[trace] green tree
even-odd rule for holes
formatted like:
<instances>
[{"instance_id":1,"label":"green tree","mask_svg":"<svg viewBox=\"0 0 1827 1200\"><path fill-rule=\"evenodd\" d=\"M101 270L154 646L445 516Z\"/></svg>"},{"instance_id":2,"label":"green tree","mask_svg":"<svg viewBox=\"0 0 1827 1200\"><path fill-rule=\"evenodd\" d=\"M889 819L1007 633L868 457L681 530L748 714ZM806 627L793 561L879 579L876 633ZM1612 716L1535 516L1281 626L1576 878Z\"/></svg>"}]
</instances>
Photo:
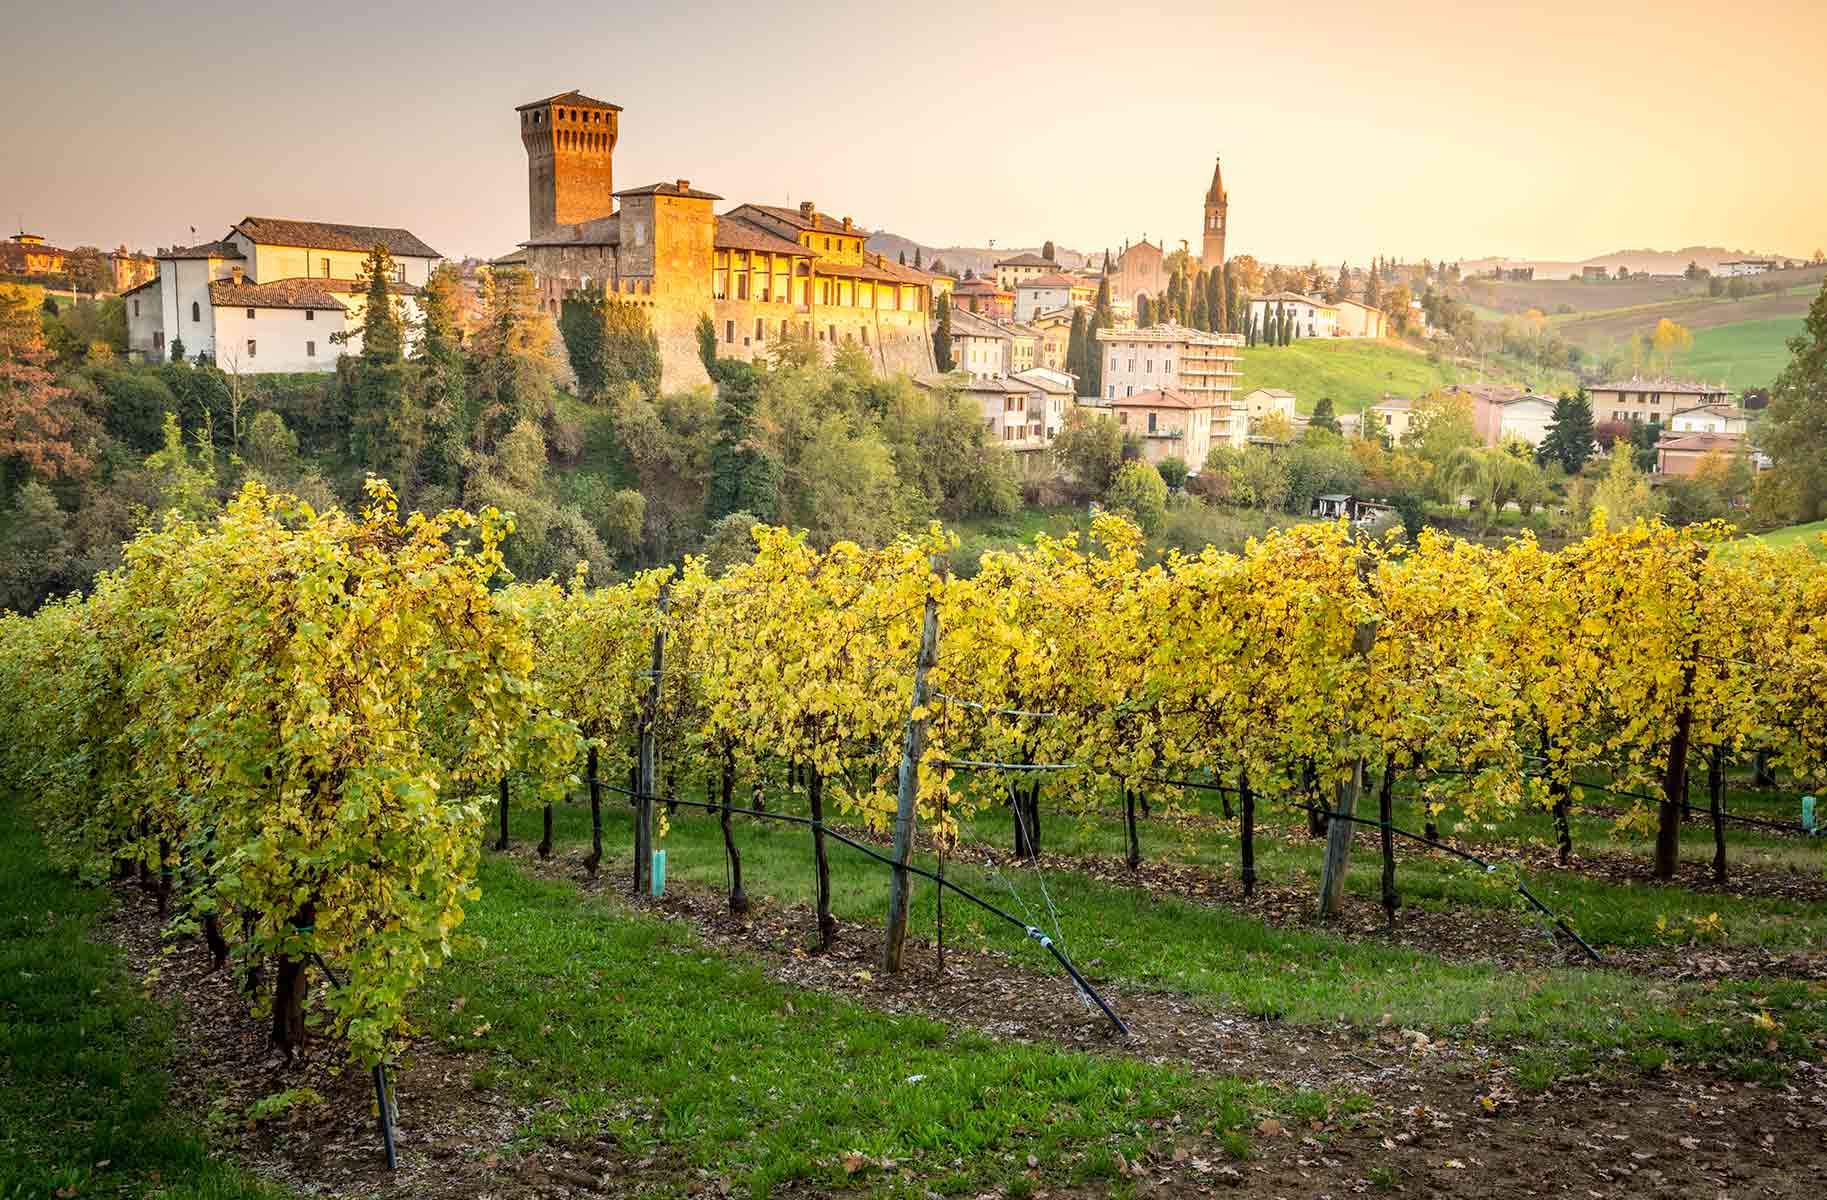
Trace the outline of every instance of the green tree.
<instances>
[{"instance_id":1,"label":"green tree","mask_svg":"<svg viewBox=\"0 0 1827 1200\"><path fill-rule=\"evenodd\" d=\"M1179 456L1170 456L1163 459L1157 466L1157 470L1170 491L1180 491L1190 473L1189 465Z\"/></svg>"},{"instance_id":2,"label":"green tree","mask_svg":"<svg viewBox=\"0 0 1827 1200\"><path fill-rule=\"evenodd\" d=\"M916 245L915 249L914 266L917 270L922 267L922 248ZM935 262L935 271L939 265Z\"/></svg>"},{"instance_id":3,"label":"green tree","mask_svg":"<svg viewBox=\"0 0 1827 1200\"><path fill-rule=\"evenodd\" d=\"M1373 408L1365 407L1360 414L1360 439L1366 442L1378 444L1386 450L1390 449L1393 443L1386 423Z\"/></svg>"},{"instance_id":4,"label":"green tree","mask_svg":"<svg viewBox=\"0 0 1827 1200\"><path fill-rule=\"evenodd\" d=\"M936 311L933 336L933 353L936 369L941 372L950 372L954 366L954 361L951 340L951 325L949 295L941 292L935 306Z\"/></svg>"},{"instance_id":5,"label":"green tree","mask_svg":"<svg viewBox=\"0 0 1827 1200\"><path fill-rule=\"evenodd\" d=\"M352 335L357 331L361 341L361 357L368 363L397 363L403 360L405 339L404 323L392 287L396 266L385 244L376 243L372 248L361 267L360 280L364 283L365 301Z\"/></svg>"},{"instance_id":6,"label":"green tree","mask_svg":"<svg viewBox=\"0 0 1827 1200\"><path fill-rule=\"evenodd\" d=\"M1122 462L1123 440L1120 428L1107 414L1086 415L1083 410L1075 410L1068 418L1066 427L1055 439L1053 451L1057 459L1082 486L1100 494L1109 488Z\"/></svg>"},{"instance_id":7,"label":"green tree","mask_svg":"<svg viewBox=\"0 0 1827 1200\"><path fill-rule=\"evenodd\" d=\"M1056 261L1056 255L1054 242L1051 239L1044 242L1041 253L1041 257L1051 263Z\"/></svg>"},{"instance_id":8,"label":"green tree","mask_svg":"<svg viewBox=\"0 0 1827 1200\"><path fill-rule=\"evenodd\" d=\"M1309 428L1323 429L1335 434L1342 434L1341 425L1336 415L1332 399L1328 396L1322 396L1316 404L1309 422Z\"/></svg>"},{"instance_id":9,"label":"green tree","mask_svg":"<svg viewBox=\"0 0 1827 1200\"><path fill-rule=\"evenodd\" d=\"M592 401L599 400L605 392L603 294L573 291L561 300L558 328L580 397Z\"/></svg>"},{"instance_id":10,"label":"green tree","mask_svg":"<svg viewBox=\"0 0 1827 1200\"><path fill-rule=\"evenodd\" d=\"M760 374L749 364L737 362L718 363L714 355L714 332L708 361L717 387L714 413L716 432L709 459L709 476L705 491L705 516L713 523L730 513L742 511L772 522L777 509L782 466L762 442L756 416L760 386ZM709 328L709 318L703 318L703 327Z\"/></svg>"},{"instance_id":11,"label":"green tree","mask_svg":"<svg viewBox=\"0 0 1827 1200\"><path fill-rule=\"evenodd\" d=\"M1341 262L1328 298L1335 303L1349 298L1349 268L1347 262Z\"/></svg>"},{"instance_id":12,"label":"green tree","mask_svg":"<svg viewBox=\"0 0 1827 1200\"><path fill-rule=\"evenodd\" d=\"M1607 527L1613 529L1624 528L1639 519L1660 515L1663 505L1650 487L1647 477L1636 468L1633 455L1625 444L1621 442L1614 444L1607 473L1592 492L1586 508L1589 514L1603 510Z\"/></svg>"},{"instance_id":13,"label":"green tree","mask_svg":"<svg viewBox=\"0 0 1827 1200\"><path fill-rule=\"evenodd\" d=\"M1074 308L1069 332L1066 359L1066 369L1080 384L1087 379L1089 373L1086 366L1086 343L1085 334L1086 316L1082 309Z\"/></svg>"},{"instance_id":14,"label":"green tree","mask_svg":"<svg viewBox=\"0 0 1827 1200\"><path fill-rule=\"evenodd\" d=\"M1827 514L1827 281L1810 305L1802 333L1788 341L1791 359L1770 389L1769 407L1762 423L1761 448L1773 458L1781 489L1797 498L1796 521L1809 521Z\"/></svg>"},{"instance_id":15,"label":"green tree","mask_svg":"<svg viewBox=\"0 0 1827 1200\"><path fill-rule=\"evenodd\" d=\"M68 576L73 550L69 516L62 510L50 488L34 478L21 486L12 509L0 523L0 612L9 609L25 614L34 611L45 599L77 582Z\"/></svg>"},{"instance_id":16,"label":"green tree","mask_svg":"<svg viewBox=\"0 0 1827 1200\"><path fill-rule=\"evenodd\" d=\"M1138 459L1122 464L1105 492L1105 502L1110 508L1129 514L1144 533L1153 536L1159 534L1165 525L1168 487L1157 467L1143 460Z\"/></svg>"},{"instance_id":17,"label":"green tree","mask_svg":"<svg viewBox=\"0 0 1827 1200\"><path fill-rule=\"evenodd\" d=\"M1570 476L1579 474L1592 453L1595 434L1590 395L1582 384L1574 394L1564 393L1558 398L1552 418L1537 452L1538 462L1557 462Z\"/></svg>"}]
</instances>

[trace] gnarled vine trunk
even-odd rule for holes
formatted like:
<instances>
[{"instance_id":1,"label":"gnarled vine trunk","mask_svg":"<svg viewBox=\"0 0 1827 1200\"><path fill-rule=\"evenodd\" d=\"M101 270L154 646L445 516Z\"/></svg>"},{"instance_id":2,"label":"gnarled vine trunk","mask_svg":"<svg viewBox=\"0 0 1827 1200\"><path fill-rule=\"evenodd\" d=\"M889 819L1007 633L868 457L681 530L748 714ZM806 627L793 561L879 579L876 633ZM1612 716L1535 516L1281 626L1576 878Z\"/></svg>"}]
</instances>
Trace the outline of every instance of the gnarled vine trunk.
<instances>
[{"instance_id":1,"label":"gnarled vine trunk","mask_svg":"<svg viewBox=\"0 0 1827 1200\"><path fill-rule=\"evenodd\" d=\"M729 905L733 914L742 915L749 911L750 903L743 886L741 857L733 838L732 819L734 793L736 785L736 766L734 751L726 746L720 756L721 770L721 797L720 824L730 868L730 882Z\"/></svg>"},{"instance_id":2,"label":"gnarled vine trunk","mask_svg":"<svg viewBox=\"0 0 1827 1200\"><path fill-rule=\"evenodd\" d=\"M806 771L808 796L813 829L816 882L816 915L818 931L817 951L822 952L831 948L835 941L837 927L830 910L831 902L830 878L823 825L823 776L815 766Z\"/></svg>"}]
</instances>

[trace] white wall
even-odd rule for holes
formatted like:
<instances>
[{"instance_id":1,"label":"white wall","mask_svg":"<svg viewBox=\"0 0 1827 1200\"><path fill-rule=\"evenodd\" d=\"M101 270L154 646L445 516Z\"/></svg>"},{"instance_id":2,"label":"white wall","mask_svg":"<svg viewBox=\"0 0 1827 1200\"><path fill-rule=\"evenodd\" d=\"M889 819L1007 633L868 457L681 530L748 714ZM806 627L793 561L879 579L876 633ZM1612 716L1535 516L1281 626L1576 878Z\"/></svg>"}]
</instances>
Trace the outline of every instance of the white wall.
<instances>
[{"instance_id":1,"label":"white wall","mask_svg":"<svg viewBox=\"0 0 1827 1200\"><path fill-rule=\"evenodd\" d=\"M238 232L230 235L229 239L247 256L247 276L258 282L270 282L281 279L304 277L350 280L360 278L368 251L350 251L253 243L246 235ZM395 256L396 265L404 268L404 282L421 286L426 283L430 272L437 260L431 258ZM324 263L328 259L329 275L325 276Z\"/></svg>"},{"instance_id":2,"label":"white wall","mask_svg":"<svg viewBox=\"0 0 1827 1200\"><path fill-rule=\"evenodd\" d=\"M1499 441L1515 438L1521 438L1533 446L1539 446L1545 437L1549 426L1553 420L1554 404L1539 400L1521 400L1504 406L1500 422Z\"/></svg>"},{"instance_id":3,"label":"white wall","mask_svg":"<svg viewBox=\"0 0 1827 1200\"><path fill-rule=\"evenodd\" d=\"M1672 418L1672 430L1677 433L1692 433L1697 432L1743 434L1748 430L1748 420L1701 410L1694 410L1678 414Z\"/></svg>"},{"instance_id":4,"label":"white wall","mask_svg":"<svg viewBox=\"0 0 1827 1200\"><path fill-rule=\"evenodd\" d=\"M1015 320L1025 323L1040 313L1051 311L1070 305L1071 289L1067 287L1050 288L1018 287L1016 291Z\"/></svg>"},{"instance_id":5,"label":"white wall","mask_svg":"<svg viewBox=\"0 0 1827 1200\"><path fill-rule=\"evenodd\" d=\"M164 305L161 286L156 284L123 299L128 327L128 349L131 358L151 362L162 361L167 355L161 335L164 329Z\"/></svg>"},{"instance_id":6,"label":"white wall","mask_svg":"<svg viewBox=\"0 0 1827 1200\"><path fill-rule=\"evenodd\" d=\"M200 352L213 352L215 341L214 315L208 291L208 283L216 267L227 275L227 264L220 260L178 259L161 261L160 274L163 305L162 320L168 358L171 341L182 341L186 358L193 361ZM192 320L192 303L201 319Z\"/></svg>"},{"instance_id":7,"label":"white wall","mask_svg":"<svg viewBox=\"0 0 1827 1200\"><path fill-rule=\"evenodd\" d=\"M356 349L332 343L330 335L344 331L346 320L340 312L291 309L254 308L255 317L248 319L246 308L224 306L216 310L217 349L216 366L244 374L288 372L333 371L339 354ZM250 355L247 344L252 339L256 349Z\"/></svg>"},{"instance_id":8,"label":"white wall","mask_svg":"<svg viewBox=\"0 0 1827 1200\"><path fill-rule=\"evenodd\" d=\"M1331 337L1337 334L1338 313L1331 306L1309 302L1281 301L1284 312L1291 316L1294 337ZM1277 301L1256 299L1251 302L1251 311L1260 328L1267 330L1269 322L1275 315Z\"/></svg>"}]
</instances>

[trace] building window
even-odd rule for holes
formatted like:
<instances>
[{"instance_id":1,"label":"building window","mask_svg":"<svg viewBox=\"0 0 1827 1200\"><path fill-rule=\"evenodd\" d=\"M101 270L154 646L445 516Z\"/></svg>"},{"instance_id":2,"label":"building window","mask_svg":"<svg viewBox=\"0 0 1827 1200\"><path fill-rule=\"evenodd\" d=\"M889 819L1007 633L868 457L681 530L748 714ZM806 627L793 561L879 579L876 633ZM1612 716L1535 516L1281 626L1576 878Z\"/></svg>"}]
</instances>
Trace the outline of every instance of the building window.
<instances>
[{"instance_id":1,"label":"building window","mask_svg":"<svg viewBox=\"0 0 1827 1200\"><path fill-rule=\"evenodd\" d=\"M866 326L860 328L860 333L861 343L866 347L869 343L868 330Z\"/></svg>"},{"instance_id":2,"label":"building window","mask_svg":"<svg viewBox=\"0 0 1827 1200\"><path fill-rule=\"evenodd\" d=\"M1108 392L1107 399L1115 399L1115 385L1112 384L1108 386Z\"/></svg>"},{"instance_id":3,"label":"building window","mask_svg":"<svg viewBox=\"0 0 1827 1200\"><path fill-rule=\"evenodd\" d=\"M730 344L734 344L734 324L733 320L726 320L726 343Z\"/></svg>"},{"instance_id":4,"label":"building window","mask_svg":"<svg viewBox=\"0 0 1827 1200\"><path fill-rule=\"evenodd\" d=\"M193 322L200 322L200 304L193 300L192 307L192 318Z\"/></svg>"},{"instance_id":5,"label":"building window","mask_svg":"<svg viewBox=\"0 0 1827 1200\"><path fill-rule=\"evenodd\" d=\"M307 309L305 312L305 321L314 321L315 315L315 310Z\"/></svg>"},{"instance_id":6,"label":"building window","mask_svg":"<svg viewBox=\"0 0 1827 1200\"><path fill-rule=\"evenodd\" d=\"M1153 433L1157 431L1157 414L1153 412L1147 413L1147 429L1149 433Z\"/></svg>"},{"instance_id":7,"label":"building window","mask_svg":"<svg viewBox=\"0 0 1827 1200\"><path fill-rule=\"evenodd\" d=\"M305 352L307 357L315 357L316 349L316 345L314 340L307 340L305 344Z\"/></svg>"},{"instance_id":8,"label":"building window","mask_svg":"<svg viewBox=\"0 0 1827 1200\"><path fill-rule=\"evenodd\" d=\"M246 351L248 358L252 359L256 356L257 346L255 339L248 339L246 343Z\"/></svg>"},{"instance_id":9,"label":"building window","mask_svg":"<svg viewBox=\"0 0 1827 1200\"><path fill-rule=\"evenodd\" d=\"M163 351L164 341L162 331L155 331L153 341L155 349Z\"/></svg>"},{"instance_id":10,"label":"building window","mask_svg":"<svg viewBox=\"0 0 1827 1200\"><path fill-rule=\"evenodd\" d=\"M245 310L246 314L246 319L251 320L255 319L256 314L256 310L250 307Z\"/></svg>"},{"instance_id":11,"label":"building window","mask_svg":"<svg viewBox=\"0 0 1827 1200\"><path fill-rule=\"evenodd\" d=\"M834 324L829 327L829 341L835 344L837 337L837 332Z\"/></svg>"},{"instance_id":12,"label":"building window","mask_svg":"<svg viewBox=\"0 0 1827 1200\"><path fill-rule=\"evenodd\" d=\"M133 302L133 314L136 318L140 316L140 301L136 298Z\"/></svg>"},{"instance_id":13,"label":"building window","mask_svg":"<svg viewBox=\"0 0 1827 1200\"><path fill-rule=\"evenodd\" d=\"M331 262L327 255L322 260L322 277L326 279L331 278Z\"/></svg>"},{"instance_id":14,"label":"building window","mask_svg":"<svg viewBox=\"0 0 1827 1200\"><path fill-rule=\"evenodd\" d=\"M755 329L754 338L755 342L760 343L765 338L763 319L757 318L755 322Z\"/></svg>"}]
</instances>

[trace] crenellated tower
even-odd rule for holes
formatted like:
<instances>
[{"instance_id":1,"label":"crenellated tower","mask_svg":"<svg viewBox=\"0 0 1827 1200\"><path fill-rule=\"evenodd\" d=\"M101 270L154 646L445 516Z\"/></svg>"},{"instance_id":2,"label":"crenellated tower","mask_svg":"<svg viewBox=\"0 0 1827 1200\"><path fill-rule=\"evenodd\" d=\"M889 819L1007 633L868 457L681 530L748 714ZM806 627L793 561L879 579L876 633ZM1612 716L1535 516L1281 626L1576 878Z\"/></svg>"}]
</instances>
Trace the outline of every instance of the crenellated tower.
<instances>
[{"instance_id":1,"label":"crenellated tower","mask_svg":"<svg viewBox=\"0 0 1827 1200\"><path fill-rule=\"evenodd\" d=\"M571 91L518 106L522 140L528 159L530 237L537 239L551 233L555 228L609 216L614 212L613 155L618 136L619 106Z\"/></svg>"},{"instance_id":2,"label":"crenellated tower","mask_svg":"<svg viewBox=\"0 0 1827 1200\"><path fill-rule=\"evenodd\" d=\"M1211 184L1205 196L1203 210L1204 214L1201 265L1208 270L1221 265L1225 262L1226 213L1228 205L1228 199L1222 182L1221 163L1215 162Z\"/></svg>"}]
</instances>

